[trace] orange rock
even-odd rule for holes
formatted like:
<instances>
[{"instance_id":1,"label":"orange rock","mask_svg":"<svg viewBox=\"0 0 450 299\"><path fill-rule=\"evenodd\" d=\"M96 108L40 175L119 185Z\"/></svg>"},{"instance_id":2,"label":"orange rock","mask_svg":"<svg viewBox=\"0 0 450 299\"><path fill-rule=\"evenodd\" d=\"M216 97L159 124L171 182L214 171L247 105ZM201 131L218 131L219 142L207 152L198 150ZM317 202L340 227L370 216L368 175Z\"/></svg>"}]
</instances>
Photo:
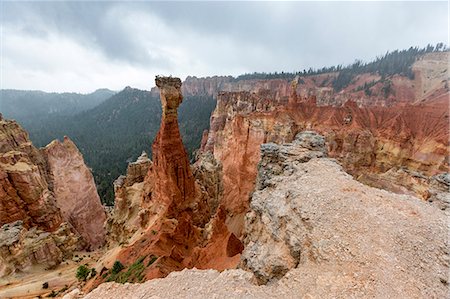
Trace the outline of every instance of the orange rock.
<instances>
[{"instance_id":1,"label":"orange rock","mask_svg":"<svg viewBox=\"0 0 450 299\"><path fill-rule=\"evenodd\" d=\"M53 267L59 264L63 259L70 258L74 251L89 248L96 248L103 244L104 236L103 223L105 219L105 213L98 197L92 175L85 164L81 155L74 144L68 138L62 143L57 141L53 142L43 150L36 149L28 138L28 134L14 121L5 120L0 117L0 238L0 277L17 271L26 271L36 264Z\"/></svg>"},{"instance_id":2,"label":"orange rock","mask_svg":"<svg viewBox=\"0 0 450 299\"><path fill-rule=\"evenodd\" d=\"M178 125L178 117L177 108L182 103L181 84L181 80L177 78L172 78L156 77L156 85L160 88L162 108L162 117L160 129L153 143L152 149L153 155L153 172L157 178L155 182L153 195L159 203L164 203L168 205L169 213L168 217L175 216L180 211L185 210L195 198L195 193L194 178L191 171L187 154L183 145Z\"/></svg>"},{"instance_id":3,"label":"orange rock","mask_svg":"<svg viewBox=\"0 0 450 299\"><path fill-rule=\"evenodd\" d=\"M220 187L221 182L215 174L220 172L220 168L213 160L198 166L196 172L201 181L206 182L212 186L201 186L195 179L190 166L188 156L184 148L178 127L177 110L182 100L180 79L168 77L156 77L156 85L159 87L163 112L160 129L153 143L153 163L140 187L138 181L134 186L143 192L140 198L140 206L146 209L146 217L148 225L135 231L132 243L121 251L116 258L126 265L130 265L143 256L147 264L153 256L157 259L144 270L145 279L163 277L174 271L193 267L223 269L236 266L239 261L240 253L243 249L239 239L232 235L225 224L226 214L221 210L216 213L219 198L221 194ZM129 174L117 184L116 193L116 205L131 200L131 192L123 192L123 187L129 179ZM115 216L124 213L119 206L115 206ZM134 226L125 219L126 226ZM123 205L122 209L126 209L127 205Z\"/></svg>"},{"instance_id":4,"label":"orange rock","mask_svg":"<svg viewBox=\"0 0 450 299\"><path fill-rule=\"evenodd\" d=\"M45 171L44 159L37 149L33 147L26 132L14 121L0 119L0 226L14 221L21 220L26 228L36 227L46 231L53 231L57 229L62 221L62 216L55 200L54 195L49 188L47 181L48 174Z\"/></svg>"}]
</instances>

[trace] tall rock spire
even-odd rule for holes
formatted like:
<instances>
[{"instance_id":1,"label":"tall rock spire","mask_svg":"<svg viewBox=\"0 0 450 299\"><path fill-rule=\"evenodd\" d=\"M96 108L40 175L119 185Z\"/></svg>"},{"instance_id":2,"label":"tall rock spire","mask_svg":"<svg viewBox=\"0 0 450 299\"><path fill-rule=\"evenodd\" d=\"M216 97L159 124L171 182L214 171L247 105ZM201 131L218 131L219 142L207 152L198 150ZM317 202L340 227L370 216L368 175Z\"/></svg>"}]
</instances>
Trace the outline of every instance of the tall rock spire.
<instances>
[{"instance_id":1,"label":"tall rock spire","mask_svg":"<svg viewBox=\"0 0 450 299\"><path fill-rule=\"evenodd\" d=\"M177 110L183 99L181 91L181 80L178 78L157 76L155 80L156 84L160 90L160 95L162 107L162 116L160 129L153 143L153 171L156 177L154 193L155 197L169 205L169 215L186 209L191 201L195 198L195 182L190 168L188 156L182 142L181 136L179 131Z\"/></svg>"}]
</instances>

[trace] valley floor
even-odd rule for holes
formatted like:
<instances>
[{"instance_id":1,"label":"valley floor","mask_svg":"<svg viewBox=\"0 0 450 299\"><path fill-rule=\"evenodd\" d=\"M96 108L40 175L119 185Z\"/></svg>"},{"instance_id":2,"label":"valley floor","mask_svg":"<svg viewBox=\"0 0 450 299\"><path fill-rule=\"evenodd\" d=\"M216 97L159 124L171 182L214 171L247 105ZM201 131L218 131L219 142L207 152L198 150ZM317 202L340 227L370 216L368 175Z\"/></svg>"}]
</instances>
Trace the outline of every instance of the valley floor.
<instances>
[{"instance_id":1,"label":"valley floor","mask_svg":"<svg viewBox=\"0 0 450 299\"><path fill-rule=\"evenodd\" d=\"M26 274L20 273L0 278L0 298L29 298L58 296L64 293L68 290L77 287L78 283L75 275L78 267L83 264L88 264L88 266L94 266L99 254L95 252L76 252L72 260L65 261L55 268L53 269L45 270L39 267L34 267L28 272ZM46 281L48 284L48 288L44 290L43 285Z\"/></svg>"}]
</instances>

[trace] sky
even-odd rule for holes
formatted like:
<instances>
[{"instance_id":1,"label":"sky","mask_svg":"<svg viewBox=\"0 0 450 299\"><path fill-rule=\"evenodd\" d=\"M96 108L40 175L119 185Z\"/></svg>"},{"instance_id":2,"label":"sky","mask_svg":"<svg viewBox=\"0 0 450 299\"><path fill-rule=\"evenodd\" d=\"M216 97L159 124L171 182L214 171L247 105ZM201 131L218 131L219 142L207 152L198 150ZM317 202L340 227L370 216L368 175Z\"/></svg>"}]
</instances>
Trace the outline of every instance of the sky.
<instances>
[{"instance_id":1,"label":"sky","mask_svg":"<svg viewBox=\"0 0 450 299\"><path fill-rule=\"evenodd\" d=\"M11 2L0 0L1 69L0 88L29 90L91 92L99 88L119 90L129 86L147 90L154 86L154 76L159 74L176 76L184 79L189 75L200 77L218 75L236 75L253 72L298 71L305 69L352 63L357 59L369 61L389 51L443 42L448 46L448 1L402 2L229 2L133 2L85 1L79 2L55 1Z\"/></svg>"}]
</instances>

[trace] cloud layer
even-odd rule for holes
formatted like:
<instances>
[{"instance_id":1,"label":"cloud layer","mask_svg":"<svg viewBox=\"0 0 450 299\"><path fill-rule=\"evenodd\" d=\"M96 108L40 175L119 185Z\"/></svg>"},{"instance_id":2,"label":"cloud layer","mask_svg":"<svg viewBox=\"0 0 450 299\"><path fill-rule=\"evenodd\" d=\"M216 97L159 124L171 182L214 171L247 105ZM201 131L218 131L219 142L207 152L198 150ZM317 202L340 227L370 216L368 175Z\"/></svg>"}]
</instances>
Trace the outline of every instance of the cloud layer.
<instances>
[{"instance_id":1,"label":"cloud layer","mask_svg":"<svg viewBox=\"0 0 450 299\"><path fill-rule=\"evenodd\" d=\"M0 23L2 28L2 73L1 88L38 89L49 91L72 91L87 92L103 87L118 90L128 85L145 89L152 88L155 74L170 74L184 78L188 75L204 76L213 75L238 75L246 72L263 71L291 71L350 63L357 59L370 60L387 51L440 42L448 43L447 2L164 2L2 2Z\"/></svg>"}]
</instances>

